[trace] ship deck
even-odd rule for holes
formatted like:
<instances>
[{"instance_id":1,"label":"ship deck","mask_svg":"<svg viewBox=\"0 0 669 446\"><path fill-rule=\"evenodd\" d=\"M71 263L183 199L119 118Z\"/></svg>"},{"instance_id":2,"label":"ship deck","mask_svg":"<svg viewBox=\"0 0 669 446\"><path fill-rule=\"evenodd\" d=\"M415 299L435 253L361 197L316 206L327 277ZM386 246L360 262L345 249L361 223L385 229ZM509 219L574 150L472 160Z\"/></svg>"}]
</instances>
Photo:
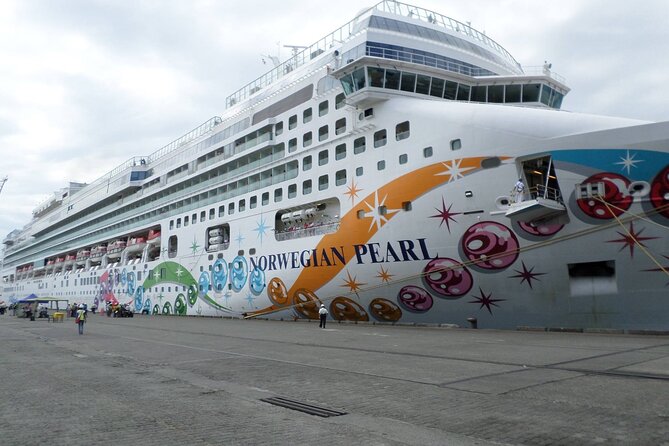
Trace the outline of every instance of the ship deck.
<instances>
[{"instance_id":1,"label":"ship deck","mask_svg":"<svg viewBox=\"0 0 669 446\"><path fill-rule=\"evenodd\" d=\"M82 337L69 317L63 324L31 321L0 315L0 362L2 366L0 418L3 422L3 444L137 444L148 445L215 444L380 444L386 445L422 444L477 445L500 444L663 444L669 436L667 397L669 393L669 336L539 332L342 324L329 321L325 330L316 323L181 317L141 317L120 320L91 314ZM270 397L280 397L333 412L326 418L263 402Z\"/></svg>"}]
</instances>

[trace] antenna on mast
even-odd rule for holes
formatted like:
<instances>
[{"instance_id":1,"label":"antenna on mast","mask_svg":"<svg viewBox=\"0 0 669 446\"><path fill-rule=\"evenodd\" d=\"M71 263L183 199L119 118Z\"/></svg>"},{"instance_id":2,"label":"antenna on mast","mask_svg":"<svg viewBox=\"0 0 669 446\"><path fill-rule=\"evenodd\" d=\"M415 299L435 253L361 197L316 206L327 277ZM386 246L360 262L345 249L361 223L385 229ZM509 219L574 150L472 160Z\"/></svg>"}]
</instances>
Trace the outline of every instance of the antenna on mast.
<instances>
[{"instance_id":1,"label":"antenna on mast","mask_svg":"<svg viewBox=\"0 0 669 446\"><path fill-rule=\"evenodd\" d=\"M283 45L283 47L292 49L291 50L292 54L293 57L297 55L299 51L300 50L308 48L307 46L289 45Z\"/></svg>"}]
</instances>

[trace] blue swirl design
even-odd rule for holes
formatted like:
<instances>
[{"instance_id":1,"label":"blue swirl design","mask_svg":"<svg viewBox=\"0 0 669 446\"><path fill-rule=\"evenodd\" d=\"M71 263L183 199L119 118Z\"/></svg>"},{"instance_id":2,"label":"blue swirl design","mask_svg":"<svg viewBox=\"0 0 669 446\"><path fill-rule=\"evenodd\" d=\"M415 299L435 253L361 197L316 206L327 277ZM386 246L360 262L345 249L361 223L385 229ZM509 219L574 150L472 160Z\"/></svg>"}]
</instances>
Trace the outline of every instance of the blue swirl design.
<instances>
[{"instance_id":1,"label":"blue swirl design","mask_svg":"<svg viewBox=\"0 0 669 446\"><path fill-rule=\"evenodd\" d=\"M126 277L127 283L127 294L130 295L134 294L135 290L135 273L133 272L129 272Z\"/></svg>"},{"instance_id":2,"label":"blue swirl design","mask_svg":"<svg viewBox=\"0 0 669 446\"><path fill-rule=\"evenodd\" d=\"M136 290L134 300L135 310L137 311L141 311L143 307L144 287L142 286L138 286Z\"/></svg>"},{"instance_id":3,"label":"blue swirl design","mask_svg":"<svg viewBox=\"0 0 669 446\"><path fill-rule=\"evenodd\" d=\"M226 262L222 259L217 259L214 263L212 268L211 275L211 281L215 292L223 292L225 285L227 281L228 271L228 267Z\"/></svg>"},{"instance_id":4,"label":"blue swirl design","mask_svg":"<svg viewBox=\"0 0 669 446\"><path fill-rule=\"evenodd\" d=\"M143 308L143 310L149 312L150 314L152 303L150 298L147 298L144 303Z\"/></svg>"},{"instance_id":5,"label":"blue swirl design","mask_svg":"<svg viewBox=\"0 0 669 446\"><path fill-rule=\"evenodd\" d=\"M199 283L199 292L202 296L203 295L207 293L209 289L210 281L208 272L202 272L199 278L198 285Z\"/></svg>"},{"instance_id":6,"label":"blue swirl design","mask_svg":"<svg viewBox=\"0 0 669 446\"><path fill-rule=\"evenodd\" d=\"M126 269L123 269L120 276L120 281L123 286L125 286L127 282L128 276L127 278L128 274L126 271Z\"/></svg>"},{"instance_id":7,"label":"blue swirl design","mask_svg":"<svg viewBox=\"0 0 669 446\"><path fill-rule=\"evenodd\" d=\"M245 258L241 256L237 256L233 261L230 270L230 279L232 286L233 290L237 292L241 291L246 283L248 274L248 266L247 262Z\"/></svg>"},{"instance_id":8,"label":"blue swirl design","mask_svg":"<svg viewBox=\"0 0 669 446\"><path fill-rule=\"evenodd\" d=\"M249 288L252 293L257 296L264 290L266 284L265 279L265 275L264 271L257 267L256 266L250 274L249 283Z\"/></svg>"}]
</instances>

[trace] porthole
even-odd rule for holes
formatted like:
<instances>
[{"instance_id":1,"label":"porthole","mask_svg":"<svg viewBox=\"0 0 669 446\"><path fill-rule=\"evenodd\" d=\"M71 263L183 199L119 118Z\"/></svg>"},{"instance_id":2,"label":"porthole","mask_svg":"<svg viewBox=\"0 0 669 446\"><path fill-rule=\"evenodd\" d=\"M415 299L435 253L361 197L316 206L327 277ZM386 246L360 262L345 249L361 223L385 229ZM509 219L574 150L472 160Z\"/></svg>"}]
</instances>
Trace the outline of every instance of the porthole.
<instances>
[{"instance_id":1,"label":"porthole","mask_svg":"<svg viewBox=\"0 0 669 446\"><path fill-rule=\"evenodd\" d=\"M501 210L507 210L511 202L509 197L507 196L501 196L497 198L495 202L496 207Z\"/></svg>"}]
</instances>

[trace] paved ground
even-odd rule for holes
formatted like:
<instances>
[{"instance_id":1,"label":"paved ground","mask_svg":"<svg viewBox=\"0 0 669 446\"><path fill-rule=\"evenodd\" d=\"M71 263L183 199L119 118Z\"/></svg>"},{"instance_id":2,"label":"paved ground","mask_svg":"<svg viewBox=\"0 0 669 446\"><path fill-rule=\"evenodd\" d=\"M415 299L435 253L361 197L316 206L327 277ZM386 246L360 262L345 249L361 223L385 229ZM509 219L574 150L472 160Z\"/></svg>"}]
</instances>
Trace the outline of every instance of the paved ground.
<instances>
[{"instance_id":1,"label":"paved ground","mask_svg":"<svg viewBox=\"0 0 669 446\"><path fill-rule=\"evenodd\" d=\"M583 445L602 444L669 445L669 337L397 327L329 323L325 331L308 322L245 321L207 318L145 317L118 320L96 315L87 324L84 336L79 336L71 318L62 323L20 320L6 315L0 317L0 440L2 445L243 445L482 445L505 444L542 445ZM339 411L346 415L323 418L269 404L260 399L277 396Z\"/></svg>"}]
</instances>

